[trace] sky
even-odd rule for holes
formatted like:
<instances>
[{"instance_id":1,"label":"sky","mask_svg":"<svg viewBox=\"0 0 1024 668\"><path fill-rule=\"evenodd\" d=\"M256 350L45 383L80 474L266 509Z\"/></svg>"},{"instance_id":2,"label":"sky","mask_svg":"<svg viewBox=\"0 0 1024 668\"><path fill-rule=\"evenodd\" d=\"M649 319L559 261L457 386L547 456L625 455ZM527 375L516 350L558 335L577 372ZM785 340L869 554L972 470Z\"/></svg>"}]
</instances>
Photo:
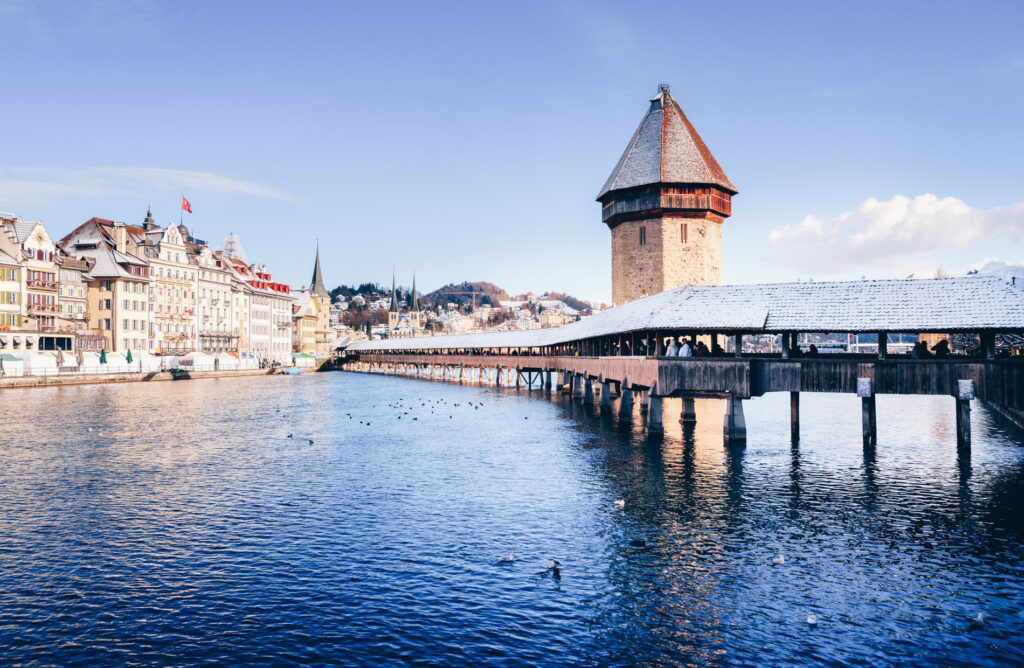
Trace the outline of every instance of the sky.
<instances>
[{"instance_id":1,"label":"sky","mask_svg":"<svg viewBox=\"0 0 1024 668\"><path fill-rule=\"evenodd\" d=\"M93 215L139 225L150 205L159 224L178 221L182 193L193 206L183 217L193 234L218 247L226 234L237 233L249 257L296 287L309 283L317 241L328 286L366 282L410 284L414 270L421 291L464 280L494 282L512 293L555 290L598 302L611 300L610 236L595 198L646 111L659 83L665 82L739 191L723 230L723 274L726 283L930 276L940 267L953 275L991 260L1024 262L1024 3L1014 2L523 2L201 2L0 0L0 27L5 37L0 79L4 100L0 118L0 210L42 221L56 240Z\"/></svg>"}]
</instances>

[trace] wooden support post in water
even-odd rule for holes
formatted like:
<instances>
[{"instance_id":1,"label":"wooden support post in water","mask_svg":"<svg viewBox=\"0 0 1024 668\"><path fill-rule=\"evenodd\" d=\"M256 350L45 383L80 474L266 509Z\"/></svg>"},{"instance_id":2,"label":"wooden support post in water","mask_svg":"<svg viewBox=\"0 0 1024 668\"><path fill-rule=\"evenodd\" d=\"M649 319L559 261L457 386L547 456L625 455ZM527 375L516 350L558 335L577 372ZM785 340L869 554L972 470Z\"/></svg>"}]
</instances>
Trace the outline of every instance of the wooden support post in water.
<instances>
[{"instance_id":1,"label":"wooden support post in water","mask_svg":"<svg viewBox=\"0 0 1024 668\"><path fill-rule=\"evenodd\" d=\"M857 391L858 395L862 400L862 419L863 445L866 447L876 446L877 442L876 409L873 382L871 378L857 378Z\"/></svg>"},{"instance_id":2,"label":"wooden support post in water","mask_svg":"<svg viewBox=\"0 0 1024 668\"><path fill-rule=\"evenodd\" d=\"M584 401L587 403L592 403L594 399L593 388L593 384L591 376L585 374L584 387Z\"/></svg>"},{"instance_id":3,"label":"wooden support post in water","mask_svg":"<svg viewBox=\"0 0 1024 668\"><path fill-rule=\"evenodd\" d=\"M603 377L600 378L601 386L601 392L600 405L603 413L611 409L611 382Z\"/></svg>"},{"instance_id":4,"label":"wooden support post in water","mask_svg":"<svg viewBox=\"0 0 1024 668\"><path fill-rule=\"evenodd\" d=\"M731 396L725 400L725 409L723 429L724 442L735 444L746 442L746 431L742 400Z\"/></svg>"},{"instance_id":5,"label":"wooden support post in water","mask_svg":"<svg viewBox=\"0 0 1024 668\"><path fill-rule=\"evenodd\" d=\"M627 420L631 419L633 410L633 393L629 384L628 378L624 378L622 382L621 398L619 410L619 420Z\"/></svg>"},{"instance_id":6,"label":"wooden support post in water","mask_svg":"<svg viewBox=\"0 0 1024 668\"><path fill-rule=\"evenodd\" d=\"M800 426L799 421L799 414L800 392L790 392L790 402L791 414L790 418L791 426L791 440L794 444L799 441Z\"/></svg>"},{"instance_id":7,"label":"wooden support post in water","mask_svg":"<svg viewBox=\"0 0 1024 668\"><path fill-rule=\"evenodd\" d=\"M543 372L544 376L544 389L548 391L552 390L552 376L554 372L549 369L547 369Z\"/></svg>"},{"instance_id":8,"label":"wooden support post in water","mask_svg":"<svg viewBox=\"0 0 1024 668\"><path fill-rule=\"evenodd\" d=\"M650 390L648 389L646 390L639 390L640 394L640 411L642 415L645 415L649 409L650 395Z\"/></svg>"},{"instance_id":9,"label":"wooden support post in water","mask_svg":"<svg viewBox=\"0 0 1024 668\"><path fill-rule=\"evenodd\" d=\"M520 365L517 365L515 369L516 374L515 379L515 386L518 391L520 388L522 376Z\"/></svg>"},{"instance_id":10,"label":"wooden support post in water","mask_svg":"<svg viewBox=\"0 0 1024 668\"><path fill-rule=\"evenodd\" d=\"M958 393L956 399L956 420L957 442L958 448L965 449L969 449L971 445L970 401L975 398L974 380L958 380Z\"/></svg>"},{"instance_id":11,"label":"wooden support post in water","mask_svg":"<svg viewBox=\"0 0 1024 668\"><path fill-rule=\"evenodd\" d=\"M646 425L649 434L659 433L663 431L662 408L662 399L657 393L657 384L655 381L648 391L649 399L649 404L646 419Z\"/></svg>"},{"instance_id":12,"label":"wooden support post in water","mask_svg":"<svg viewBox=\"0 0 1024 668\"><path fill-rule=\"evenodd\" d=\"M692 397L684 397L682 400L682 410L680 418L680 422L686 424L691 424L696 422L695 401Z\"/></svg>"}]
</instances>

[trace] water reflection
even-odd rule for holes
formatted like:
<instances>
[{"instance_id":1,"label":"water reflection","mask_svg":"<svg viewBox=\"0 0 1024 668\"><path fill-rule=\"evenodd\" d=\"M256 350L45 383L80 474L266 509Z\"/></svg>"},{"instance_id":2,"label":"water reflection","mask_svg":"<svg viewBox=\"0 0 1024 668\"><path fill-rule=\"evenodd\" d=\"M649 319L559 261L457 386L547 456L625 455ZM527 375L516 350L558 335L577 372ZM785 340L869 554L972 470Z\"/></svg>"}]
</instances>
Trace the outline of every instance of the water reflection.
<instances>
[{"instance_id":1,"label":"water reflection","mask_svg":"<svg viewBox=\"0 0 1024 668\"><path fill-rule=\"evenodd\" d=\"M631 664L934 663L996 664L1020 660L1024 459L1018 435L976 408L974 451L957 453L947 398L879 397L879 445L863 449L856 398L809 395L802 398L802 440L790 443L788 395L747 401L748 442L745 447L723 444L721 400L696 400L696 423L680 421L682 401L665 399L663 434L648 440L638 399L628 419L621 419L618 397L609 410L557 392L505 390L342 373L306 377L30 390L19 396L22 409L2 416L0 456L0 655L7 661L93 665L134 656L142 663L250 662ZM966 618L980 610L992 621L970 632ZM550 557L564 563L559 581L544 569ZM809 611L822 617L817 630L805 625Z\"/></svg>"}]
</instances>

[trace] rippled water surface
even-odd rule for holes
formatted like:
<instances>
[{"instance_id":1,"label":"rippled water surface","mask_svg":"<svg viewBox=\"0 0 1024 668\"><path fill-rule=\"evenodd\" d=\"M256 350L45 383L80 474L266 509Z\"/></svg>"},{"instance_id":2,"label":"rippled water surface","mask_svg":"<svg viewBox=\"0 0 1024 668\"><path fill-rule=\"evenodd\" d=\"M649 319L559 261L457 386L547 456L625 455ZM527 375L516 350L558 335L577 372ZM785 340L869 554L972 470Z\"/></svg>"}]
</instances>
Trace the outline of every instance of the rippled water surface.
<instances>
[{"instance_id":1,"label":"rippled water surface","mask_svg":"<svg viewBox=\"0 0 1024 668\"><path fill-rule=\"evenodd\" d=\"M941 397L878 398L879 446L866 454L860 443L858 399L806 394L802 399L803 441L793 448L788 435L789 397L771 395L746 402L747 447L724 447L720 401L698 400L696 428L678 425L679 400L665 402L666 437L649 443L636 426L601 416L576 398L379 376L326 374L3 391L0 421L0 662L61 665L239 663L452 664L889 664L998 665L1024 662L1024 449L1020 433L978 405L973 412L975 444L969 458L956 453L952 399ZM561 561L559 578L546 568L550 558ZM979 611L987 618L980 629L968 623Z\"/></svg>"}]
</instances>

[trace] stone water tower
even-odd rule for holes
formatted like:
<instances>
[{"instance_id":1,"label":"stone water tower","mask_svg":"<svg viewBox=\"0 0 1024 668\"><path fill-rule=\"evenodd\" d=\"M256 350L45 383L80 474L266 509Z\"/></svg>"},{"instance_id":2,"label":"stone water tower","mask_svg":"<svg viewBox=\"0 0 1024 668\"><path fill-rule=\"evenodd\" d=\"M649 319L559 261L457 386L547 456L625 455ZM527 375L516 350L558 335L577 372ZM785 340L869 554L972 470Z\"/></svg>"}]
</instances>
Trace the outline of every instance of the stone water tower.
<instances>
[{"instance_id":1,"label":"stone water tower","mask_svg":"<svg viewBox=\"0 0 1024 668\"><path fill-rule=\"evenodd\" d=\"M721 283L722 249L721 225L731 213L731 197L738 192L670 93L668 84L662 84L650 102L650 107L597 199L602 205L602 219L612 232L612 301L616 305L686 285L716 285Z\"/></svg>"}]
</instances>

